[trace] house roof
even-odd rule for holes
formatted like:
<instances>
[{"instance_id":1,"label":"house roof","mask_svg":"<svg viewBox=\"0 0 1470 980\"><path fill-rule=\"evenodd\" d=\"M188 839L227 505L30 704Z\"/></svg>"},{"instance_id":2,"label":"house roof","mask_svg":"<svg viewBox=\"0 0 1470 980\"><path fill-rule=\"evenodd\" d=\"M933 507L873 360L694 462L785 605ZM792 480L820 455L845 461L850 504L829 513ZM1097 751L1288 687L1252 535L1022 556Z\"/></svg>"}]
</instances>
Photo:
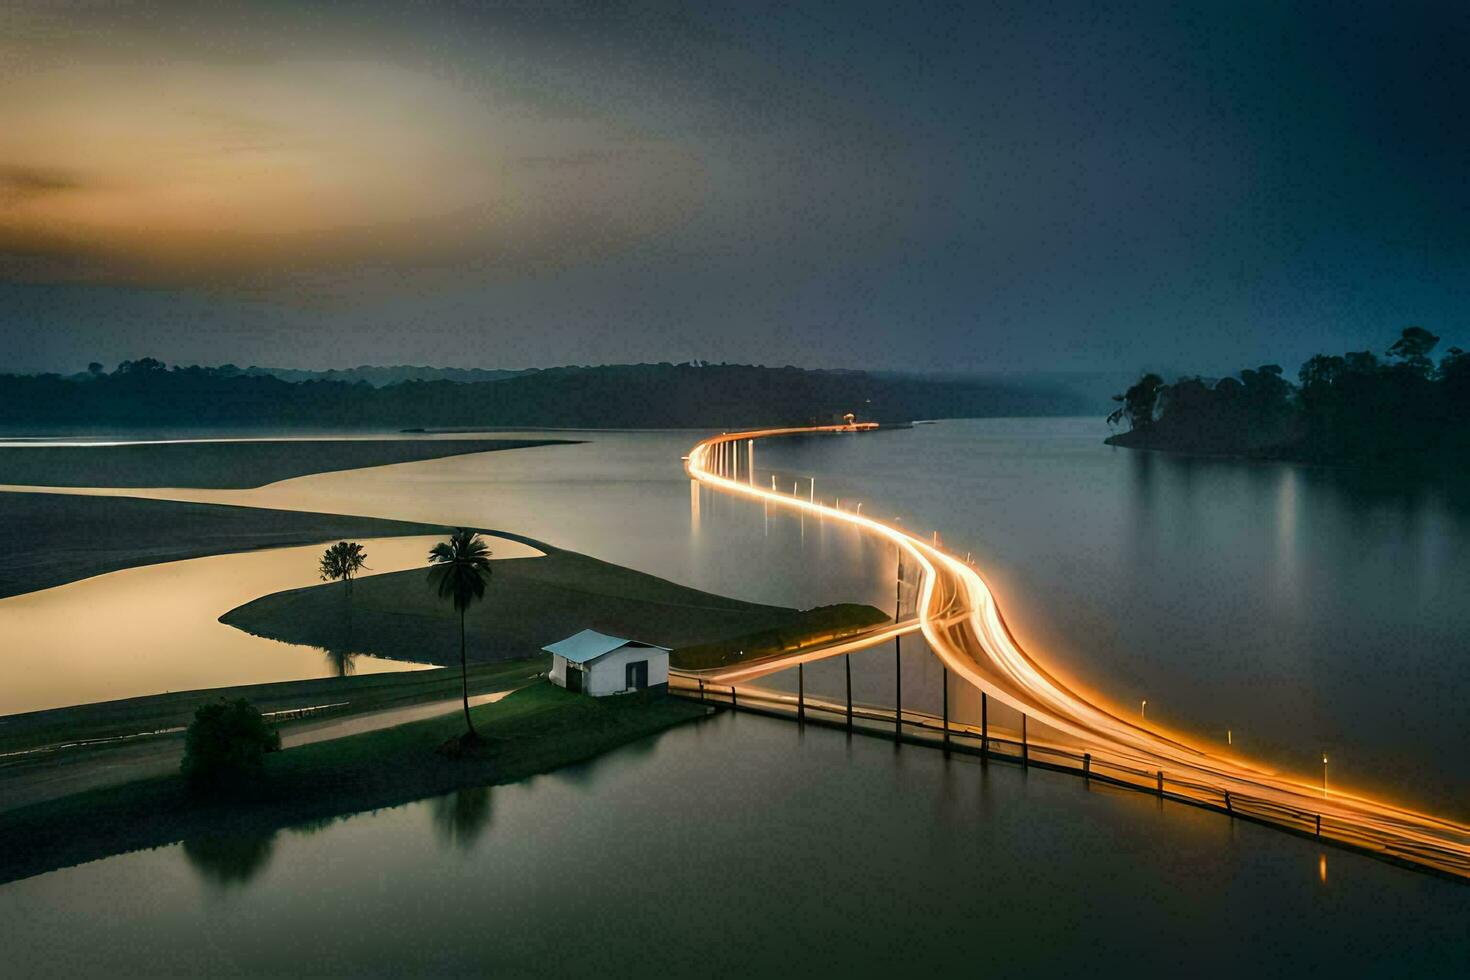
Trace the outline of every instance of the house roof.
<instances>
[{"instance_id":1,"label":"house roof","mask_svg":"<svg viewBox=\"0 0 1470 980\"><path fill-rule=\"evenodd\" d=\"M604 634L587 629L572 636L541 648L546 652L561 656L572 663L585 664L627 646L655 649L668 653L668 648Z\"/></svg>"}]
</instances>

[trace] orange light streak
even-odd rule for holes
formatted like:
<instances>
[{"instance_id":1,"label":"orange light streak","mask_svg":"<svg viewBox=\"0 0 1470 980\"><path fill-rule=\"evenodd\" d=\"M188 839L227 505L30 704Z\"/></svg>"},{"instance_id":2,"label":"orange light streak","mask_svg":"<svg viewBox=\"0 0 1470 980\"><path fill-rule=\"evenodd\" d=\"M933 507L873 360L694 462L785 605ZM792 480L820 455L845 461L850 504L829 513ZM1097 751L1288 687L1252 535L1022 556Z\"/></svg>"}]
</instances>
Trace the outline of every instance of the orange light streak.
<instances>
[{"instance_id":1,"label":"orange light streak","mask_svg":"<svg viewBox=\"0 0 1470 980\"><path fill-rule=\"evenodd\" d=\"M732 683L821 658L853 652L918 628L948 670L989 696L1079 742L1096 760L1161 772L1168 781L1191 780L1237 798L1250 798L1320 817L1336 837L1355 841L1397 857L1470 878L1470 826L1338 790L1326 797L1319 787L1235 757L1216 754L1183 738L1124 719L1060 681L1024 652L1006 625L991 591L975 566L941 549L937 530L931 542L879 520L824 505L810 496L786 495L750 482L739 482L710 471L709 462L723 443L819 432L847 432L876 427L872 424L766 429L716 436L693 447L685 464L690 478L727 493L846 522L903 550L918 573L917 623L901 623L830 646L784 655L756 664L698 674L717 683Z\"/></svg>"}]
</instances>

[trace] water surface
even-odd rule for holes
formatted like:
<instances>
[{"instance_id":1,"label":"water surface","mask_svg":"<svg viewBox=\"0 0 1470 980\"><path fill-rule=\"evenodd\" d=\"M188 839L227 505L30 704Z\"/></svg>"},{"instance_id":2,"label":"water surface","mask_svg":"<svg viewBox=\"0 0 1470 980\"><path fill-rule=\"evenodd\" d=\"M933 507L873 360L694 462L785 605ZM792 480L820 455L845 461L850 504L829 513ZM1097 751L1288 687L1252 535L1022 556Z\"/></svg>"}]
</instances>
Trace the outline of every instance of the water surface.
<instances>
[{"instance_id":1,"label":"water surface","mask_svg":"<svg viewBox=\"0 0 1470 980\"><path fill-rule=\"evenodd\" d=\"M241 604L268 593L318 584L317 564L324 544L231 554L136 567L32 593L0 599L0 715L169 692L334 676L348 672L364 674L419 669L425 665L363 655L349 655L258 637L218 622L218 617ZM426 555L436 536L365 539L370 575L426 566ZM534 549L509 541L493 541L496 558L540 554ZM351 611L343 593L343 616Z\"/></svg>"},{"instance_id":2,"label":"water surface","mask_svg":"<svg viewBox=\"0 0 1470 980\"><path fill-rule=\"evenodd\" d=\"M1105 426L1092 418L948 421L898 431L766 441L755 447L756 476L842 503L941 537L954 551L973 554L1022 643L1050 668L1124 712L1146 711L1160 722L1316 780L1326 751L1331 782L1470 818L1470 698L1470 659L1464 657L1470 616L1470 490L1389 473L1359 474L1293 465L1193 459L1107 448ZM709 591L757 602L803 606L853 600L893 608L895 555L850 528L794 518L690 485L680 459L704 432L573 432L583 442L304 477L249 491L155 491L160 496L508 529ZM916 638L904 644L904 698L911 706L939 711L941 671ZM891 704L895 672L891 648L853 658L858 699ZM840 663L809 668L810 690L841 695ZM978 699L955 690L951 712L974 721Z\"/></svg>"},{"instance_id":3,"label":"water surface","mask_svg":"<svg viewBox=\"0 0 1470 980\"><path fill-rule=\"evenodd\" d=\"M1088 786L1078 778L944 757L940 753L754 717L728 715L686 726L552 775L260 837L201 840L100 861L0 887L0 934L10 966L22 973L275 974L587 976L912 975L1059 975L1111 973L1188 976L1451 975L1470 957L1470 889L1198 810Z\"/></svg>"}]
</instances>

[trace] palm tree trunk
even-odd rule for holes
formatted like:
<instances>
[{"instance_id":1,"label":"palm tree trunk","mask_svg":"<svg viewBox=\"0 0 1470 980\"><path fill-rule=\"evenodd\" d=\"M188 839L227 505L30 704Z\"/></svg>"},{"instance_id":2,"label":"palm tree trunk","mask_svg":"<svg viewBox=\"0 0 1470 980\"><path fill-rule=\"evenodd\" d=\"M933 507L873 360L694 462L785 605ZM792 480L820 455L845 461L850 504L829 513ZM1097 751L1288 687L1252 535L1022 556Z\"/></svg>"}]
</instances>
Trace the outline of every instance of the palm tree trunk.
<instances>
[{"instance_id":1,"label":"palm tree trunk","mask_svg":"<svg viewBox=\"0 0 1470 980\"><path fill-rule=\"evenodd\" d=\"M461 608L461 659L463 708L469 736L473 739L477 736L470 714L468 703L467 676L467 665L465 639L465 610Z\"/></svg>"}]
</instances>

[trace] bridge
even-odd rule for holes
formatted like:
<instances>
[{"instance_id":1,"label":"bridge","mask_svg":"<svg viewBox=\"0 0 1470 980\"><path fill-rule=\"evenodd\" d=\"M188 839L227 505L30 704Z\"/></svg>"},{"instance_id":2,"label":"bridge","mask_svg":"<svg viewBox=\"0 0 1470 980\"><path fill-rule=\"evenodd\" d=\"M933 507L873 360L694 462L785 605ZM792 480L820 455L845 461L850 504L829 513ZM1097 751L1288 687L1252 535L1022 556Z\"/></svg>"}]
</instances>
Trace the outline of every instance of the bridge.
<instances>
[{"instance_id":1,"label":"bridge","mask_svg":"<svg viewBox=\"0 0 1470 980\"><path fill-rule=\"evenodd\" d=\"M820 724L997 760L1067 772L1268 825L1412 868L1470 881L1470 826L1274 771L1252 761L1122 716L1099 700L1069 687L1023 650L1007 626L992 592L974 564L903 528L817 499L814 488L788 493L757 478L753 462L755 441L797 435L860 431L877 427L872 423L766 429L724 434L697 443L686 460L689 478L719 492L830 521L841 522L894 547L917 576L914 615L863 634L737 666L673 673L671 691L714 704ZM943 711L937 715L902 708L901 686L894 707L853 704L849 663L846 701L806 696L803 665L819 660L858 653L917 631L943 666ZM951 683L966 685L980 694L981 724L958 724L949 713ZM796 667L799 691L794 695L753 685L760 677ZM990 705L1007 706L1020 722L1015 728L990 725Z\"/></svg>"}]
</instances>

